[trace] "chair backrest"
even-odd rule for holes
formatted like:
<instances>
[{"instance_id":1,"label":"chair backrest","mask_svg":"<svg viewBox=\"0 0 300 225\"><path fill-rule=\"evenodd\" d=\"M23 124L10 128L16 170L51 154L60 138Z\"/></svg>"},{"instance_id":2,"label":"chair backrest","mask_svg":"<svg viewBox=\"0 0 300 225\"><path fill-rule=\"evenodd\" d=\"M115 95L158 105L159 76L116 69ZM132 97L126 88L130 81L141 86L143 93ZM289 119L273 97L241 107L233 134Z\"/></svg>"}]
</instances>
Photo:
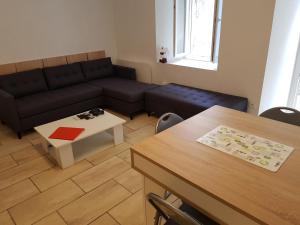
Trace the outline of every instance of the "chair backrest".
<instances>
[{"instance_id":1,"label":"chair backrest","mask_svg":"<svg viewBox=\"0 0 300 225\"><path fill-rule=\"evenodd\" d=\"M266 112L261 113L260 116L263 117L279 121L287 123L298 126L300 126L300 113L298 110L286 107L277 107L264 111Z\"/></svg>"},{"instance_id":2,"label":"chair backrest","mask_svg":"<svg viewBox=\"0 0 300 225\"><path fill-rule=\"evenodd\" d=\"M179 209L175 207L165 200L156 194L150 193L147 196L147 198L150 203L165 220L168 221L170 220L173 221L179 225L203 225L197 221L187 214Z\"/></svg>"},{"instance_id":3,"label":"chair backrest","mask_svg":"<svg viewBox=\"0 0 300 225\"><path fill-rule=\"evenodd\" d=\"M183 121L183 118L182 118L176 114L172 113L167 113L165 114L164 114L159 118L157 123L156 126L155 132L158 133L163 131Z\"/></svg>"}]
</instances>

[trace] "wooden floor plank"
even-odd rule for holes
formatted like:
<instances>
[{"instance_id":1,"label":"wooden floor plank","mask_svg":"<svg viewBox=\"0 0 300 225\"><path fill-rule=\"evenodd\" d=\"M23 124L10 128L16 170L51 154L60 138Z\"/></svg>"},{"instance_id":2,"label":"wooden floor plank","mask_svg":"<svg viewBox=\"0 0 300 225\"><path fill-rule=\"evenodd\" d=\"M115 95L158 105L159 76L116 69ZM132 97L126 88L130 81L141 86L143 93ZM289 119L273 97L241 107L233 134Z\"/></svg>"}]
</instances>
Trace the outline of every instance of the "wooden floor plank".
<instances>
[{"instance_id":1,"label":"wooden floor plank","mask_svg":"<svg viewBox=\"0 0 300 225\"><path fill-rule=\"evenodd\" d=\"M45 171L32 177L31 178L31 179L37 186L41 191L44 191L76 175L92 167L92 164L85 160L83 160L70 167L65 169L61 169L60 167L56 166Z\"/></svg>"},{"instance_id":2,"label":"wooden floor plank","mask_svg":"<svg viewBox=\"0 0 300 225\"><path fill-rule=\"evenodd\" d=\"M0 213L0 224L3 225L15 225L7 211L3 211L5 212Z\"/></svg>"},{"instance_id":3,"label":"wooden floor plank","mask_svg":"<svg viewBox=\"0 0 300 225\"><path fill-rule=\"evenodd\" d=\"M125 125L127 127L134 130L137 130L144 127L148 125L152 125L154 126L156 124L157 118L153 117L148 117L148 115L146 114L142 114L135 116L133 120L128 121Z\"/></svg>"},{"instance_id":4,"label":"wooden floor plank","mask_svg":"<svg viewBox=\"0 0 300 225\"><path fill-rule=\"evenodd\" d=\"M119 225L111 216L106 213L100 217L96 220L89 225Z\"/></svg>"},{"instance_id":5,"label":"wooden floor plank","mask_svg":"<svg viewBox=\"0 0 300 225\"><path fill-rule=\"evenodd\" d=\"M8 187L0 191L0 212L6 210L15 205L39 193L40 193L33 183L29 180L28 179L26 180Z\"/></svg>"},{"instance_id":6,"label":"wooden floor plank","mask_svg":"<svg viewBox=\"0 0 300 225\"><path fill-rule=\"evenodd\" d=\"M25 148L28 147L33 146L26 140L15 140L9 141L6 143L4 142L6 138L0 137L2 145L0 145L0 157L8 155L14 152L16 152Z\"/></svg>"},{"instance_id":7,"label":"wooden floor plank","mask_svg":"<svg viewBox=\"0 0 300 225\"><path fill-rule=\"evenodd\" d=\"M131 169L120 175L115 178L114 179L128 190L132 193L134 193L138 191L143 188L144 178L143 180L143 175L133 169Z\"/></svg>"},{"instance_id":8,"label":"wooden floor plank","mask_svg":"<svg viewBox=\"0 0 300 225\"><path fill-rule=\"evenodd\" d=\"M94 154L94 155L88 157L87 160L91 162L95 165L99 164L116 155L119 154L128 149L129 151L130 146L131 145L125 142L121 144L113 147L111 148L106 149Z\"/></svg>"},{"instance_id":9,"label":"wooden floor plank","mask_svg":"<svg viewBox=\"0 0 300 225\"><path fill-rule=\"evenodd\" d=\"M120 154L117 155L117 156L130 164L131 164L131 154L130 149L129 149L125 151L120 153Z\"/></svg>"},{"instance_id":10,"label":"wooden floor plank","mask_svg":"<svg viewBox=\"0 0 300 225\"><path fill-rule=\"evenodd\" d=\"M11 214L17 225L29 225L39 220L81 196L83 193L81 189L71 181L67 181L54 187L15 206L8 210Z\"/></svg>"},{"instance_id":11,"label":"wooden floor plank","mask_svg":"<svg viewBox=\"0 0 300 225\"><path fill-rule=\"evenodd\" d=\"M42 157L20 165L6 171L0 173L0 190L18 182L32 176L52 167L54 165L46 158Z\"/></svg>"},{"instance_id":12,"label":"wooden floor plank","mask_svg":"<svg viewBox=\"0 0 300 225\"><path fill-rule=\"evenodd\" d=\"M32 160L43 156L44 154L45 156L45 152L40 149L35 148L34 146L29 146L31 147L27 147L19 151L12 153L11 155L15 161L16 161L20 164L22 164L28 162Z\"/></svg>"},{"instance_id":13,"label":"wooden floor plank","mask_svg":"<svg viewBox=\"0 0 300 225\"><path fill-rule=\"evenodd\" d=\"M13 159L10 155L2 157L0 159L0 172L4 171L8 169L18 165Z\"/></svg>"},{"instance_id":14,"label":"wooden floor plank","mask_svg":"<svg viewBox=\"0 0 300 225\"><path fill-rule=\"evenodd\" d=\"M33 224L34 225L67 225L61 217L55 212L56 213L51 214L48 216L47 216L39 221Z\"/></svg>"},{"instance_id":15,"label":"wooden floor plank","mask_svg":"<svg viewBox=\"0 0 300 225\"><path fill-rule=\"evenodd\" d=\"M151 125L148 125L135 131L127 135L125 135L125 138L126 142L131 143L129 144L134 144L145 139L154 135L155 133L155 127Z\"/></svg>"},{"instance_id":16,"label":"wooden floor plank","mask_svg":"<svg viewBox=\"0 0 300 225\"><path fill-rule=\"evenodd\" d=\"M115 177L129 169L130 169L130 167L126 162L121 159L117 157L112 157L112 158L76 176L72 179L85 191L88 192L100 185Z\"/></svg>"},{"instance_id":17,"label":"wooden floor plank","mask_svg":"<svg viewBox=\"0 0 300 225\"><path fill-rule=\"evenodd\" d=\"M59 210L59 212L67 223L73 225L85 225L90 223L111 208L116 205L123 200L130 196L130 193L120 185L113 181L109 181L77 200Z\"/></svg>"},{"instance_id":18,"label":"wooden floor plank","mask_svg":"<svg viewBox=\"0 0 300 225\"><path fill-rule=\"evenodd\" d=\"M143 191L141 190L115 207L109 211L109 214L117 221L121 224L124 225L144 225L145 223L145 216L144 211L145 213L144 206L144 198Z\"/></svg>"}]
</instances>

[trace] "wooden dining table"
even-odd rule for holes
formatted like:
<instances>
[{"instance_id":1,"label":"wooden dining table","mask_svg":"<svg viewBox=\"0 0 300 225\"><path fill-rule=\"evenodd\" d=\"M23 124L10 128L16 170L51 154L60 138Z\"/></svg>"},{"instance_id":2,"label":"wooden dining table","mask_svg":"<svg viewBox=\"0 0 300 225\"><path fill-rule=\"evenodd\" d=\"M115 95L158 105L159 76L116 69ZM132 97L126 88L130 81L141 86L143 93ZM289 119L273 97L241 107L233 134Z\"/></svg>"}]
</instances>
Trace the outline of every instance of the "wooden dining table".
<instances>
[{"instance_id":1,"label":"wooden dining table","mask_svg":"<svg viewBox=\"0 0 300 225\"><path fill-rule=\"evenodd\" d=\"M238 225L258 224L285 225L300 224L300 127L260 117L219 106L215 106L186 120L179 124L141 142L134 145L131 149L132 167L144 175L144 195L155 193L162 196L166 189L221 224ZM277 172L273 172L207 146L197 142L197 139L219 126L223 125L283 144L293 147L295 149ZM153 225L155 211L145 198L146 225Z\"/></svg>"}]
</instances>

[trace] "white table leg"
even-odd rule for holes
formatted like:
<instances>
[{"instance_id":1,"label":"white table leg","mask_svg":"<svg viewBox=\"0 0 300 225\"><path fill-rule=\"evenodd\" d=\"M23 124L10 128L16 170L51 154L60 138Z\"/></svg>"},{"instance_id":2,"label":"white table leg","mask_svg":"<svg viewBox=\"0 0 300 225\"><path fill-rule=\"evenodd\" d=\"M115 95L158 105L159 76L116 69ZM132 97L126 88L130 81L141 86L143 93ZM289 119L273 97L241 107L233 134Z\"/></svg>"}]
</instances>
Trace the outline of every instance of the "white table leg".
<instances>
[{"instance_id":1,"label":"white table leg","mask_svg":"<svg viewBox=\"0 0 300 225\"><path fill-rule=\"evenodd\" d=\"M159 196L163 196L165 191L163 188L156 183L154 182L150 179L146 177L144 179L144 191L145 199L144 197L145 205L145 211L146 221L146 225L153 225L154 223L156 211L152 205L148 202L146 197L149 193L153 193L159 195Z\"/></svg>"},{"instance_id":2,"label":"white table leg","mask_svg":"<svg viewBox=\"0 0 300 225\"><path fill-rule=\"evenodd\" d=\"M113 129L114 141L115 145L117 145L123 143L124 139L123 132L123 126L121 125L117 125L119 126L115 126Z\"/></svg>"},{"instance_id":3,"label":"white table leg","mask_svg":"<svg viewBox=\"0 0 300 225\"><path fill-rule=\"evenodd\" d=\"M47 153L49 152L49 143L48 142L45 138L41 138L42 142L42 144L41 142L43 150Z\"/></svg>"},{"instance_id":4,"label":"white table leg","mask_svg":"<svg viewBox=\"0 0 300 225\"><path fill-rule=\"evenodd\" d=\"M57 161L58 164L63 168L69 167L70 166L74 164L74 160L73 149L71 144L69 144L62 147L54 149L55 153L55 157Z\"/></svg>"}]
</instances>

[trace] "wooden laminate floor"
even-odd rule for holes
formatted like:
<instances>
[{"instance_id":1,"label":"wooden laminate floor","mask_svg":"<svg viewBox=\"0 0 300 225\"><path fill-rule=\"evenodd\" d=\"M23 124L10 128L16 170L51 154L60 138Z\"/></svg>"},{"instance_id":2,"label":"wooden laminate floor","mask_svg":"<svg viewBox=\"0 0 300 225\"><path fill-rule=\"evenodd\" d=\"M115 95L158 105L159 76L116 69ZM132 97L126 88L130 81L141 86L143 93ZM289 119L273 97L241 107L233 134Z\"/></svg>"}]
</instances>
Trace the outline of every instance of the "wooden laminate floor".
<instances>
[{"instance_id":1,"label":"wooden laminate floor","mask_svg":"<svg viewBox=\"0 0 300 225\"><path fill-rule=\"evenodd\" d=\"M0 125L0 225L84 225L88 224L95 225L144 225L143 176L130 167L130 145L154 134L154 129L157 119L143 114L136 117L131 122L127 117L121 116L128 121L124 126L125 142L117 146L110 146L64 170L56 166L42 150L39 136L33 131L25 134L22 140L18 140L13 132L4 125ZM173 197L172 201L177 200Z\"/></svg>"}]
</instances>

